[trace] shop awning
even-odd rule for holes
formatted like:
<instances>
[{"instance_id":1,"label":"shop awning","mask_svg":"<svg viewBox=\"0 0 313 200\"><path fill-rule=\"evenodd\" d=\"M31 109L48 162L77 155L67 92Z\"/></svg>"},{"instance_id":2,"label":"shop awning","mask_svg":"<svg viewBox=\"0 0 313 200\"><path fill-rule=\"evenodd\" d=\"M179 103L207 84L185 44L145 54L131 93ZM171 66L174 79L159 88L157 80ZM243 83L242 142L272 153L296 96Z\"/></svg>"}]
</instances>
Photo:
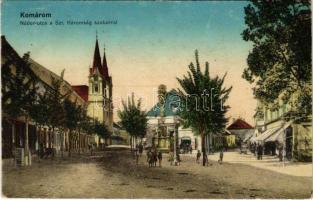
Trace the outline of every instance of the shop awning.
<instances>
[{"instance_id":1,"label":"shop awning","mask_svg":"<svg viewBox=\"0 0 313 200\"><path fill-rule=\"evenodd\" d=\"M276 128L272 128L267 130L260 135L255 138L254 137L254 141L262 141L262 142L264 141L269 137L278 131L281 127L274 127Z\"/></svg>"},{"instance_id":2,"label":"shop awning","mask_svg":"<svg viewBox=\"0 0 313 200\"><path fill-rule=\"evenodd\" d=\"M283 142L283 136L285 131L293 122L291 121L287 123L277 131L265 140L267 142L274 142L276 141Z\"/></svg>"}]
</instances>

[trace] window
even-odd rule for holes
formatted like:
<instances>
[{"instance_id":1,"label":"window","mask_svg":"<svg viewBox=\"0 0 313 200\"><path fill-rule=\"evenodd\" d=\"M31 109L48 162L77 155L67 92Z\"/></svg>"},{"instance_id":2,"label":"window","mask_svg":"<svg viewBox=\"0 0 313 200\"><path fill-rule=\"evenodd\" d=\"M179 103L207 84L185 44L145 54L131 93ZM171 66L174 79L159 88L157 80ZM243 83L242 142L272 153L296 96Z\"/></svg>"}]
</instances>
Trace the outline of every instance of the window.
<instances>
[{"instance_id":1,"label":"window","mask_svg":"<svg viewBox=\"0 0 313 200\"><path fill-rule=\"evenodd\" d=\"M95 87L95 93L98 93L99 88L98 90L98 84L96 84Z\"/></svg>"}]
</instances>

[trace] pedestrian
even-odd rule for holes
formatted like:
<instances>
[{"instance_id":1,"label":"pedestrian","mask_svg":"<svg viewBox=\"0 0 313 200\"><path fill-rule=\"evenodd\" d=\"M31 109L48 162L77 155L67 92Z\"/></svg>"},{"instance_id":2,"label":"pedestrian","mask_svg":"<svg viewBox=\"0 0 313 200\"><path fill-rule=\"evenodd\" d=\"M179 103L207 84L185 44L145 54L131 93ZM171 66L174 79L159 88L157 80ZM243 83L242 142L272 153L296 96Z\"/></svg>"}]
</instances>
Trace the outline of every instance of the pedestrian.
<instances>
[{"instance_id":1,"label":"pedestrian","mask_svg":"<svg viewBox=\"0 0 313 200\"><path fill-rule=\"evenodd\" d=\"M134 154L135 152L135 156L136 164L138 167L139 161L139 150L140 149L136 148Z\"/></svg>"},{"instance_id":2,"label":"pedestrian","mask_svg":"<svg viewBox=\"0 0 313 200\"><path fill-rule=\"evenodd\" d=\"M201 163L200 162L201 153L200 150L198 150L196 160L197 163Z\"/></svg>"},{"instance_id":3,"label":"pedestrian","mask_svg":"<svg viewBox=\"0 0 313 200\"><path fill-rule=\"evenodd\" d=\"M260 158L262 161L263 151L264 149L262 144L260 147Z\"/></svg>"},{"instance_id":4,"label":"pedestrian","mask_svg":"<svg viewBox=\"0 0 313 200\"><path fill-rule=\"evenodd\" d=\"M91 144L91 149L90 152L92 156L93 154L94 148L94 144Z\"/></svg>"},{"instance_id":5,"label":"pedestrian","mask_svg":"<svg viewBox=\"0 0 313 200\"><path fill-rule=\"evenodd\" d=\"M157 159L158 155L156 148L153 152L153 164L155 168L157 163L158 157Z\"/></svg>"},{"instance_id":6,"label":"pedestrian","mask_svg":"<svg viewBox=\"0 0 313 200\"><path fill-rule=\"evenodd\" d=\"M169 159L168 160L170 163L170 165L173 165L174 157L174 153L171 151L169 154Z\"/></svg>"},{"instance_id":7,"label":"pedestrian","mask_svg":"<svg viewBox=\"0 0 313 200\"><path fill-rule=\"evenodd\" d=\"M191 143L189 147L190 153L191 155L192 153L192 147Z\"/></svg>"},{"instance_id":8,"label":"pedestrian","mask_svg":"<svg viewBox=\"0 0 313 200\"><path fill-rule=\"evenodd\" d=\"M223 149L222 147L220 153L219 158L219 162L218 160L219 164L222 164L223 160Z\"/></svg>"},{"instance_id":9,"label":"pedestrian","mask_svg":"<svg viewBox=\"0 0 313 200\"><path fill-rule=\"evenodd\" d=\"M176 156L177 160L176 158L177 164L178 165L180 165L181 160L180 157L179 151L176 151Z\"/></svg>"},{"instance_id":10,"label":"pedestrian","mask_svg":"<svg viewBox=\"0 0 313 200\"><path fill-rule=\"evenodd\" d=\"M163 152L159 151L158 156L159 163L159 167L163 166L162 165L162 153Z\"/></svg>"},{"instance_id":11,"label":"pedestrian","mask_svg":"<svg viewBox=\"0 0 313 200\"><path fill-rule=\"evenodd\" d=\"M142 156L143 150L143 146L141 142L139 145L139 152L140 158Z\"/></svg>"},{"instance_id":12,"label":"pedestrian","mask_svg":"<svg viewBox=\"0 0 313 200\"><path fill-rule=\"evenodd\" d=\"M151 166L152 168L152 153L150 148L147 153L147 161L150 169Z\"/></svg>"},{"instance_id":13,"label":"pedestrian","mask_svg":"<svg viewBox=\"0 0 313 200\"><path fill-rule=\"evenodd\" d=\"M280 144L278 151L279 157L279 161L282 162L283 160L283 148Z\"/></svg>"}]
</instances>

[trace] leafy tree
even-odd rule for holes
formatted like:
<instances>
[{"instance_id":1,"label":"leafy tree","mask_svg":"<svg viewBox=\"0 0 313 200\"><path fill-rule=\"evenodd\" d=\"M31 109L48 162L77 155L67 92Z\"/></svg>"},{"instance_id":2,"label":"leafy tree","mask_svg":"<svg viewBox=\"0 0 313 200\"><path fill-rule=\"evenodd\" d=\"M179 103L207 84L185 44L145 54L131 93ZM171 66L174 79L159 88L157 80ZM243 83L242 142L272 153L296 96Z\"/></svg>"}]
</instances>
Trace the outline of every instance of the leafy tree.
<instances>
[{"instance_id":1,"label":"leafy tree","mask_svg":"<svg viewBox=\"0 0 313 200\"><path fill-rule=\"evenodd\" d=\"M51 84L49 88L47 86L46 91L46 104L48 108L47 114L48 118L48 125L51 130L53 135L55 131L55 127L61 130L62 138L64 137L64 132L66 127L66 123L65 121L66 115L64 105L64 100L69 96L70 92L66 93L62 92L62 88L64 81L63 76L64 78L64 69L61 74L60 78L57 78L51 75ZM63 158L64 145L62 140L61 145L61 155Z\"/></svg>"},{"instance_id":2,"label":"leafy tree","mask_svg":"<svg viewBox=\"0 0 313 200\"><path fill-rule=\"evenodd\" d=\"M69 93L65 94L62 93L63 76L63 72L62 71L61 79L56 78L52 76L51 77L51 87L47 92L49 120L49 124L52 128L53 131L55 127L60 127L64 126L65 122L65 110L63 102L68 97Z\"/></svg>"},{"instance_id":3,"label":"leafy tree","mask_svg":"<svg viewBox=\"0 0 313 200\"><path fill-rule=\"evenodd\" d=\"M22 117L21 116L25 117L25 142L24 146L25 150L25 154L28 158L29 151L28 136L28 127L30 118L30 114L34 103L36 100L36 95L37 89L36 85L38 80L35 74L31 71L29 61L28 63L29 54L25 54L23 59L18 58L14 59L10 59L3 63L2 66L2 106L4 113L8 115L12 118Z\"/></svg>"},{"instance_id":4,"label":"leafy tree","mask_svg":"<svg viewBox=\"0 0 313 200\"><path fill-rule=\"evenodd\" d=\"M141 111L141 99L138 100L136 104L135 100L134 95L133 93L131 98L132 99L128 98L128 102L123 101L122 99L123 110L119 110L118 113L119 119L120 117L122 127L130 134L131 138L131 139L139 137L141 138L144 137L147 129L147 116L145 111Z\"/></svg>"},{"instance_id":5,"label":"leafy tree","mask_svg":"<svg viewBox=\"0 0 313 200\"><path fill-rule=\"evenodd\" d=\"M48 125L49 121L49 113L48 115L49 110L48 103L48 98L46 90L44 92L40 93L38 91L37 96L36 101L35 101L30 113L31 117L36 123L39 127L46 125Z\"/></svg>"},{"instance_id":6,"label":"leafy tree","mask_svg":"<svg viewBox=\"0 0 313 200\"><path fill-rule=\"evenodd\" d=\"M99 140L101 138L105 139L109 138L110 134L108 128L103 124L105 123L100 123L99 121L95 121L94 126L94 132L99 136Z\"/></svg>"},{"instance_id":7,"label":"leafy tree","mask_svg":"<svg viewBox=\"0 0 313 200\"><path fill-rule=\"evenodd\" d=\"M242 36L245 41L252 42L253 48L249 54L247 60L248 66L243 73L243 78L250 82L255 84L254 91L256 97L269 108L275 111L279 106L279 99L281 99L286 103L291 103L295 112L295 116L303 115L305 116L310 115L312 111L311 106L312 85L311 80L312 75L311 62L311 5L310 1L264 1L252 0L245 8L245 23L248 27L242 32Z\"/></svg>"},{"instance_id":8,"label":"leafy tree","mask_svg":"<svg viewBox=\"0 0 313 200\"><path fill-rule=\"evenodd\" d=\"M196 64L191 62L186 76L185 74L182 79L177 78L182 90L178 89L182 101L178 112L182 120L185 127L190 127L201 135L203 158L203 165L205 165L205 156L206 152L205 141L205 135L218 133L223 131L229 119L225 117L225 114L229 108L229 106L224 106L224 103L228 98L231 91L232 87L228 88L223 87L226 74L221 78L217 76L213 78L209 75L209 65L207 61L205 64L205 70L203 74L201 71L198 55L198 51L196 49L195 56Z\"/></svg>"},{"instance_id":9,"label":"leafy tree","mask_svg":"<svg viewBox=\"0 0 313 200\"><path fill-rule=\"evenodd\" d=\"M71 156L72 144L73 141L75 136L73 132L78 126L79 119L80 117L79 108L76 104L76 102L73 102L67 98L66 98L63 103L65 112L65 127L69 129L69 156Z\"/></svg>"}]
</instances>

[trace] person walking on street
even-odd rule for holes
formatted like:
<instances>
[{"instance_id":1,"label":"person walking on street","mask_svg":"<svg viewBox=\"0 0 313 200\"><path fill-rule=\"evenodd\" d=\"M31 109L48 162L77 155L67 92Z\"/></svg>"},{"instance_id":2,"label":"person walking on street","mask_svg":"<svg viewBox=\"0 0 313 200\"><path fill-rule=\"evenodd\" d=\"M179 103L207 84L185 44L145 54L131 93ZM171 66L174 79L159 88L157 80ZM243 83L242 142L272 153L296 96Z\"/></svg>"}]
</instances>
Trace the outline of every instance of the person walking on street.
<instances>
[{"instance_id":1,"label":"person walking on street","mask_svg":"<svg viewBox=\"0 0 313 200\"><path fill-rule=\"evenodd\" d=\"M160 150L158 153L159 167L162 167L162 153Z\"/></svg>"},{"instance_id":2,"label":"person walking on street","mask_svg":"<svg viewBox=\"0 0 313 200\"><path fill-rule=\"evenodd\" d=\"M200 162L201 153L200 150L198 150L196 160L197 163L201 163Z\"/></svg>"},{"instance_id":3,"label":"person walking on street","mask_svg":"<svg viewBox=\"0 0 313 200\"><path fill-rule=\"evenodd\" d=\"M222 147L220 153L219 158L219 162L218 160L219 164L222 164L223 160L223 149Z\"/></svg>"},{"instance_id":4,"label":"person walking on street","mask_svg":"<svg viewBox=\"0 0 313 200\"><path fill-rule=\"evenodd\" d=\"M153 158L152 160L152 153L150 148L147 152L147 161L150 169L151 166L152 168L152 164L153 162L152 163Z\"/></svg>"},{"instance_id":5,"label":"person walking on street","mask_svg":"<svg viewBox=\"0 0 313 200\"><path fill-rule=\"evenodd\" d=\"M174 154L175 153L171 152L169 154L169 160L168 160L170 163L170 165L173 165L174 158Z\"/></svg>"},{"instance_id":6,"label":"person walking on street","mask_svg":"<svg viewBox=\"0 0 313 200\"><path fill-rule=\"evenodd\" d=\"M135 150L135 154L136 164L138 167L139 161L139 149L136 148Z\"/></svg>"},{"instance_id":7,"label":"person walking on street","mask_svg":"<svg viewBox=\"0 0 313 200\"><path fill-rule=\"evenodd\" d=\"M139 145L139 152L140 158L142 156L143 150L143 146L141 142Z\"/></svg>"},{"instance_id":8,"label":"person walking on street","mask_svg":"<svg viewBox=\"0 0 313 200\"><path fill-rule=\"evenodd\" d=\"M261 145L260 148L260 158L262 161L263 151L263 145Z\"/></svg>"}]
</instances>

